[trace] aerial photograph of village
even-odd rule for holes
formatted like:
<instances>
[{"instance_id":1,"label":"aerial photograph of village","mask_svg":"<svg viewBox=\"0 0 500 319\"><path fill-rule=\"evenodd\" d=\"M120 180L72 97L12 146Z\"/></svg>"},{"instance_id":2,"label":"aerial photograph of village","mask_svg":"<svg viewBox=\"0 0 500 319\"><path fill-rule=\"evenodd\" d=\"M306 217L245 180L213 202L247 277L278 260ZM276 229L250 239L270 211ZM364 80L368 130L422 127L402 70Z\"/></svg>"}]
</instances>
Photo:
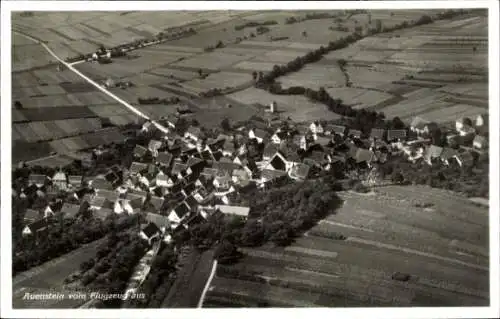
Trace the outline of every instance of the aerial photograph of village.
<instances>
[{"instance_id":1,"label":"aerial photograph of village","mask_svg":"<svg viewBox=\"0 0 500 319\"><path fill-rule=\"evenodd\" d=\"M2 186L12 197L12 309L45 309L335 307L484 307L490 306L488 9L341 9L331 10L91 11L13 11L11 15L12 97L11 111L12 185Z\"/></svg>"}]
</instances>

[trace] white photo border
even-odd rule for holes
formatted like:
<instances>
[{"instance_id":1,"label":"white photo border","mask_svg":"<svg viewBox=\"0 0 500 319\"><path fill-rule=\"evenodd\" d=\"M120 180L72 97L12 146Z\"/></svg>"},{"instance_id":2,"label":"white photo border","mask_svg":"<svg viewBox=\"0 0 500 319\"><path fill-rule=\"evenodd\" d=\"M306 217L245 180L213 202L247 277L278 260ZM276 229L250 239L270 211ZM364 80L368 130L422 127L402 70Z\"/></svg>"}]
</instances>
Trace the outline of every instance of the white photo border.
<instances>
[{"instance_id":1,"label":"white photo border","mask_svg":"<svg viewBox=\"0 0 500 319\"><path fill-rule=\"evenodd\" d=\"M495 196L499 191L499 88L499 2L494 0L488 1L475 1L2 1L1 10L1 109L1 197L1 300L1 318L154 318L158 317L185 318L253 318L257 315L313 318L332 314L338 318L499 318L499 281L499 196ZM403 9L488 8L489 58L489 75L490 149L490 212L489 216L490 236L490 307L396 308L298 308L284 309L278 308L256 309L189 309L138 309L98 310L84 309L38 310L12 309L11 224L11 181L11 35L11 12L25 10L38 11L114 11L118 8L122 11L201 10L256 10L343 9Z\"/></svg>"}]
</instances>

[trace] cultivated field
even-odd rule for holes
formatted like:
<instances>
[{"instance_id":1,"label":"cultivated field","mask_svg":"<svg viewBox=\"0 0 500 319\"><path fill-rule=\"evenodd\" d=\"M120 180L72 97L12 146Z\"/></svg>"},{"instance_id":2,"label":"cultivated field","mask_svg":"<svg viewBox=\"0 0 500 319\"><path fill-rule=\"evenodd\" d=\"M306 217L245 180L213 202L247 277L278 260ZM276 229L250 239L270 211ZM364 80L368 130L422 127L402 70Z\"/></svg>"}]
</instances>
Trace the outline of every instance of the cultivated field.
<instances>
[{"instance_id":1,"label":"cultivated field","mask_svg":"<svg viewBox=\"0 0 500 319\"><path fill-rule=\"evenodd\" d=\"M36 294L44 292L68 293L72 291L65 291L63 281L71 274L77 270L81 262L86 261L95 256L95 250L102 242L102 238L67 254L17 275L13 279L13 292L12 294L13 308L29 308L33 309L48 308L70 308L77 307L85 302L66 299L62 300L24 300L23 296L28 292Z\"/></svg>"},{"instance_id":2,"label":"cultivated field","mask_svg":"<svg viewBox=\"0 0 500 319\"><path fill-rule=\"evenodd\" d=\"M213 281L204 306L432 306L487 305L489 297L488 266L488 209L476 206L469 201L447 191L420 187L389 186L380 188L372 195L345 193L341 196L345 201L343 206L335 215L331 215L285 249L270 246L254 249L245 249L247 256L234 266L219 266L217 276ZM410 282L391 281L391 275L396 271L411 274ZM417 208L416 203L433 203L432 207L427 209ZM348 239L340 240L329 239L335 234L343 234Z\"/></svg>"},{"instance_id":3,"label":"cultivated field","mask_svg":"<svg viewBox=\"0 0 500 319\"><path fill-rule=\"evenodd\" d=\"M278 106L278 113L285 118L290 117L293 121L298 122L317 120L321 119L326 120L331 120L339 118L340 116L332 112L328 112L326 108L323 104L315 103L302 96L273 95L265 91L253 88L251 88L228 95L230 98L242 103L250 105L256 103L268 106L272 101L276 101Z\"/></svg>"}]
</instances>

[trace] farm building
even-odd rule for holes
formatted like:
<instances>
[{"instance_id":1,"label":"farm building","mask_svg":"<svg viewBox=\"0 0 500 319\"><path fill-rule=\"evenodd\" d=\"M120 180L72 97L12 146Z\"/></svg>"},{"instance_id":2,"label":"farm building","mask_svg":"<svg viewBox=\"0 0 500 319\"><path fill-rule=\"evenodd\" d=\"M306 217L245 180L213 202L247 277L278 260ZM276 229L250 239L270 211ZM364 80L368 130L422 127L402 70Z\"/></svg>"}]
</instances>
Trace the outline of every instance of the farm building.
<instances>
[{"instance_id":1,"label":"farm building","mask_svg":"<svg viewBox=\"0 0 500 319\"><path fill-rule=\"evenodd\" d=\"M45 184L48 180L48 179L45 175L37 174L30 174L29 178L28 179L28 185L34 185L39 188L45 185Z\"/></svg>"},{"instance_id":2,"label":"farm building","mask_svg":"<svg viewBox=\"0 0 500 319\"><path fill-rule=\"evenodd\" d=\"M474 129L472 120L469 118L463 118L456 121L455 126L460 136L464 136L468 135L473 134L475 133L475 129Z\"/></svg>"},{"instance_id":3,"label":"farm building","mask_svg":"<svg viewBox=\"0 0 500 319\"><path fill-rule=\"evenodd\" d=\"M188 139L190 139L194 141L198 141L199 138L200 140L201 134L201 129L198 127L192 126L191 125L185 133L184 137Z\"/></svg>"},{"instance_id":4,"label":"farm building","mask_svg":"<svg viewBox=\"0 0 500 319\"><path fill-rule=\"evenodd\" d=\"M324 133L324 129L322 125L319 121L315 121L310 124L309 129L313 134L322 134Z\"/></svg>"},{"instance_id":5,"label":"farm building","mask_svg":"<svg viewBox=\"0 0 500 319\"><path fill-rule=\"evenodd\" d=\"M442 161L445 165L450 165L451 160L459 153L454 149L448 147L444 147L440 155L440 157Z\"/></svg>"},{"instance_id":6,"label":"farm building","mask_svg":"<svg viewBox=\"0 0 500 319\"><path fill-rule=\"evenodd\" d=\"M477 115L475 121L475 126L478 127L488 126L489 124L489 115L486 113Z\"/></svg>"},{"instance_id":7,"label":"farm building","mask_svg":"<svg viewBox=\"0 0 500 319\"><path fill-rule=\"evenodd\" d=\"M427 133L428 133L428 127L427 125L431 122L417 116L412 121L410 125L410 130L420 135Z\"/></svg>"},{"instance_id":8,"label":"farm building","mask_svg":"<svg viewBox=\"0 0 500 319\"><path fill-rule=\"evenodd\" d=\"M68 184L67 177L65 173L61 171L57 171L52 178L52 182L54 186L58 188L60 190L66 190L68 186Z\"/></svg>"},{"instance_id":9,"label":"farm building","mask_svg":"<svg viewBox=\"0 0 500 319\"><path fill-rule=\"evenodd\" d=\"M296 165L295 165L290 169L289 174L290 178L297 180L302 181L308 178L311 168L310 166L306 164L301 163Z\"/></svg>"},{"instance_id":10,"label":"farm building","mask_svg":"<svg viewBox=\"0 0 500 319\"><path fill-rule=\"evenodd\" d=\"M155 238L157 239L161 236L161 231L155 223L150 222L145 226L144 226L139 234L140 237L148 241L149 245Z\"/></svg>"},{"instance_id":11,"label":"farm building","mask_svg":"<svg viewBox=\"0 0 500 319\"><path fill-rule=\"evenodd\" d=\"M349 130L348 132L348 136L352 138L357 138L359 139L361 137L362 133L360 130Z\"/></svg>"},{"instance_id":12,"label":"farm building","mask_svg":"<svg viewBox=\"0 0 500 319\"><path fill-rule=\"evenodd\" d=\"M484 149L488 148L488 141L486 137L478 135L476 135L473 141L473 147L477 149Z\"/></svg>"},{"instance_id":13,"label":"farm building","mask_svg":"<svg viewBox=\"0 0 500 319\"><path fill-rule=\"evenodd\" d=\"M388 130L387 135L387 141L390 142L395 142L402 141L406 139L406 130Z\"/></svg>"},{"instance_id":14,"label":"farm building","mask_svg":"<svg viewBox=\"0 0 500 319\"><path fill-rule=\"evenodd\" d=\"M344 136L346 132L346 128L345 126L337 125L327 125L324 130L326 135L338 135L342 137L344 137Z\"/></svg>"},{"instance_id":15,"label":"farm building","mask_svg":"<svg viewBox=\"0 0 500 319\"><path fill-rule=\"evenodd\" d=\"M462 167L468 167L474 164L474 157L471 152L467 152L467 151L458 154L454 156L454 158L459 166Z\"/></svg>"},{"instance_id":16,"label":"farm building","mask_svg":"<svg viewBox=\"0 0 500 319\"><path fill-rule=\"evenodd\" d=\"M257 140L258 143L262 143L268 139L269 135L266 131L262 130L264 129L254 128L256 129L250 129L248 134L248 138Z\"/></svg>"},{"instance_id":17,"label":"farm building","mask_svg":"<svg viewBox=\"0 0 500 319\"><path fill-rule=\"evenodd\" d=\"M184 203L184 201L178 205L170 212L168 216L168 220L173 224L178 224L187 216L190 211L190 208L185 201Z\"/></svg>"},{"instance_id":18,"label":"farm building","mask_svg":"<svg viewBox=\"0 0 500 319\"><path fill-rule=\"evenodd\" d=\"M439 147L435 145L430 145L427 149L424 156L424 160L430 165L432 165L435 158L439 158L440 157L442 152L443 152L443 148Z\"/></svg>"},{"instance_id":19,"label":"farm building","mask_svg":"<svg viewBox=\"0 0 500 319\"><path fill-rule=\"evenodd\" d=\"M215 211L219 211L223 214L227 215L231 215L238 216L246 218L248 217L250 211L250 207L239 206L219 205L215 205Z\"/></svg>"},{"instance_id":20,"label":"farm building","mask_svg":"<svg viewBox=\"0 0 500 319\"><path fill-rule=\"evenodd\" d=\"M43 217L40 213L39 211L32 209L27 209L24 215L24 222L25 224L29 224L34 222L42 218Z\"/></svg>"},{"instance_id":21,"label":"farm building","mask_svg":"<svg viewBox=\"0 0 500 319\"><path fill-rule=\"evenodd\" d=\"M22 232L22 235L25 236L35 235L48 229L49 225L49 222L44 218L39 220L38 220L26 226L25 227Z\"/></svg>"},{"instance_id":22,"label":"farm building","mask_svg":"<svg viewBox=\"0 0 500 319\"><path fill-rule=\"evenodd\" d=\"M61 213L63 214L63 218L76 218L80 210L80 206L78 205L66 203L64 203L61 209Z\"/></svg>"},{"instance_id":23,"label":"farm building","mask_svg":"<svg viewBox=\"0 0 500 319\"><path fill-rule=\"evenodd\" d=\"M382 140L384 137L385 130L383 129L381 129L373 128L370 133L370 138L373 139Z\"/></svg>"}]
</instances>

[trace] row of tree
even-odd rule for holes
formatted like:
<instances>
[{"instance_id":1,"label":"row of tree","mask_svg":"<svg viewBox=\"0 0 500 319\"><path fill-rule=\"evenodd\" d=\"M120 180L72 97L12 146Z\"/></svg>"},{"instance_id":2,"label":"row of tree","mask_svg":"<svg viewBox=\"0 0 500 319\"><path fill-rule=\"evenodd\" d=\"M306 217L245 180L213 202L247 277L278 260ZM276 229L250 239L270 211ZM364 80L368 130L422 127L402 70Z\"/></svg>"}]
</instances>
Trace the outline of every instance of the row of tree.
<instances>
[{"instance_id":1,"label":"row of tree","mask_svg":"<svg viewBox=\"0 0 500 319\"><path fill-rule=\"evenodd\" d=\"M171 96L173 97L163 98L154 97L146 98L139 98L137 99L139 104L141 105L160 104L170 105L174 104L178 104L181 100L176 96Z\"/></svg>"},{"instance_id":2,"label":"row of tree","mask_svg":"<svg viewBox=\"0 0 500 319\"><path fill-rule=\"evenodd\" d=\"M376 165L382 179L390 179L393 183L414 184L427 185L436 188L447 189L456 192L464 194L469 197L489 197L489 161L487 153L486 155L476 155L473 165L465 167L461 167L457 165L445 165L438 161L431 166L421 160L414 163L408 161L402 156L393 157L385 163Z\"/></svg>"},{"instance_id":3,"label":"row of tree","mask_svg":"<svg viewBox=\"0 0 500 319\"><path fill-rule=\"evenodd\" d=\"M56 220L51 221L47 230L32 236L23 237L16 247L13 258L13 274L32 268L69 252L104 236L113 228L122 229L129 227L135 223L133 215L116 221L116 215L110 215L110 217L103 221L102 220L91 216L72 219Z\"/></svg>"},{"instance_id":4,"label":"row of tree","mask_svg":"<svg viewBox=\"0 0 500 319\"><path fill-rule=\"evenodd\" d=\"M132 299L127 306L133 308L160 308L162 303L166 297L175 279L176 263L178 253L170 246L163 246L151 266L150 272L140 288L139 293L145 294L146 298L142 299Z\"/></svg>"},{"instance_id":5,"label":"row of tree","mask_svg":"<svg viewBox=\"0 0 500 319\"><path fill-rule=\"evenodd\" d=\"M245 23L240 25L236 25L234 29L237 31L243 30L243 29L247 28L263 26L275 25L279 23L278 22L274 20L269 20L267 21L260 22L254 21L249 21Z\"/></svg>"}]
</instances>

